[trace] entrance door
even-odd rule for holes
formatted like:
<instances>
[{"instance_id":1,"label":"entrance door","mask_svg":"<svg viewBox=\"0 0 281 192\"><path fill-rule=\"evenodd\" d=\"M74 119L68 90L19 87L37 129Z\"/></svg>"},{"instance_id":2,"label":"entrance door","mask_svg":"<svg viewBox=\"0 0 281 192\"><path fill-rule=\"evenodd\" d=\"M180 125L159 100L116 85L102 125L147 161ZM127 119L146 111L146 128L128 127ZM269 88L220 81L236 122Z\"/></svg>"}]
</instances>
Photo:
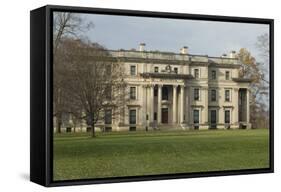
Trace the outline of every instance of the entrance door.
<instances>
[{"instance_id":1,"label":"entrance door","mask_svg":"<svg viewBox=\"0 0 281 192\"><path fill-rule=\"evenodd\" d=\"M168 122L168 108L162 108L162 122L163 124L167 124Z\"/></svg>"},{"instance_id":2,"label":"entrance door","mask_svg":"<svg viewBox=\"0 0 281 192\"><path fill-rule=\"evenodd\" d=\"M211 110L211 127L209 127L215 129L216 128L217 120L216 114L216 110Z\"/></svg>"}]
</instances>

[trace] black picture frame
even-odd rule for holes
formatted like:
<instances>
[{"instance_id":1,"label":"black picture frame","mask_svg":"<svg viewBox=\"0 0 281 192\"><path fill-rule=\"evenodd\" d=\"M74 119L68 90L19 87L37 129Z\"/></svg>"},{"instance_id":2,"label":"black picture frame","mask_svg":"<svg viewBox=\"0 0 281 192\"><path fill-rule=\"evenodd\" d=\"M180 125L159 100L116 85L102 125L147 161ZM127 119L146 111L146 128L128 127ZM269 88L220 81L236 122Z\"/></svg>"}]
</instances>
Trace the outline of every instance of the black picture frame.
<instances>
[{"instance_id":1,"label":"black picture frame","mask_svg":"<svg viewBox=\"0 0 281 192\"><path fill-rule=\"evenodd\" d=\"M274 173L274 73L274 20L270 19L254 18L206 15L175 13L127 10L96 8L47 5L43 7L30 11L30 68L31 74L30 79L30 84L31 88L30 93L30 146L30 180L41 185L50 187L54 186L75 185L122 182L155 180L187 178L235 175L245 174ZM270 69L269 73L270 77L270 143L270 168L227 171L220 171L193 173L157 175L143 176L118 177L114 178L89 179L58 181L53 181L52 177L53 173L53 130L52 126L53 122L52 117L52 62L53 58L52 53L52 33L53 11L63 11L81 13L92 13L110 15L119 15L145 17L170 18L199 20L210 21L218 21L246 23L268 24L270 27Z\"/></svg>"}]
</instances>

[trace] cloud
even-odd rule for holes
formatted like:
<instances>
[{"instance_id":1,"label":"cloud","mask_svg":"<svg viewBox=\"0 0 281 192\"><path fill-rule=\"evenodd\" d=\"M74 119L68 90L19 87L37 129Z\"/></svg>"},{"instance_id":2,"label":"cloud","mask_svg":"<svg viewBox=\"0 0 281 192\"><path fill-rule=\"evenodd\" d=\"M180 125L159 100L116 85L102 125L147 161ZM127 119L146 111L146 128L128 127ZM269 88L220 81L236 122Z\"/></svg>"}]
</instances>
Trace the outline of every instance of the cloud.
<instances>
[{"instance_id":1,"label":"cloud","mask_svg":"<svg viewBox=\"0 0 281 192\"><path fill-rule=\"evenodd\" d=\"M258 57L258 52L255 46L256 41L258 36L265 33L269 33L269 26L264 24L239 23L229 22L200 21L176 19L156 18L124 16L117 16L90 14L85 14L84 18L91 21L95 24L95 28L87 34L91 40L99 43L110 49L127 49L136 48L140 42L146 42L146 49L151 50L169 51L178 52L182 46L188 46L191 53L194 54L200 54L214 56L219 56L232 50L238 50L243 47L251 50L254 56Z\"/></svg>"}]
</instances>

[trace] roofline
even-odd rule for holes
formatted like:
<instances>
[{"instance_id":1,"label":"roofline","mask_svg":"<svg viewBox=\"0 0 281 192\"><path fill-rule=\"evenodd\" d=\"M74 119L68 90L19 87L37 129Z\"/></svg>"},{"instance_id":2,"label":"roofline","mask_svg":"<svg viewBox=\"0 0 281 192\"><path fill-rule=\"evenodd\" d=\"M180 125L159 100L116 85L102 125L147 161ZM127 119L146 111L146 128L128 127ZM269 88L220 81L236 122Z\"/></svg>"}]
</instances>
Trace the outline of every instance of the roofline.
<instances>
[{"instance_id":1,"label":"roofline","mask_svg":"<svg viewBox=\"0 0 281 192\"><path fill-rule=\"evenodd\" d=\"M194 56L211 58L220 59L239 60L238 59L238 58L221 57L217 56L200 55L198 54L184 54L172 52L162 51L152 51L154 50L149 51L143 50L145 51L132 50L128 50L122 49L118 50L106 49L107 51L112 52L121 52L121 51L125 52L129 52L146 53L159 53L169 55L183 55L192 56L190 57Z\"/></svg>"},{"instance_id":2,"label":"roofline","mask_svg":"<svg viewBox=\"0 0 281 192\"><path fill-rule=\"evenodd\" d=\"M253 82L253 79L249 78L232 78L233 81L243 83L249 83Z\"/></svg>"},{"instance_id":3,"label":"roofline","mask_svg":"<svg viewBox=\"0 0 281 192\"><path fill-rule=\"evenodd\" d=\"M147 72L145 73L141 73L140 75L145 78L155 77L158 78L156 77L161 78L169 78L184 79L194 79L194 77L192 75L188 74L182 74L166 73L151 73Z\"/></svg>"}]
</instances>

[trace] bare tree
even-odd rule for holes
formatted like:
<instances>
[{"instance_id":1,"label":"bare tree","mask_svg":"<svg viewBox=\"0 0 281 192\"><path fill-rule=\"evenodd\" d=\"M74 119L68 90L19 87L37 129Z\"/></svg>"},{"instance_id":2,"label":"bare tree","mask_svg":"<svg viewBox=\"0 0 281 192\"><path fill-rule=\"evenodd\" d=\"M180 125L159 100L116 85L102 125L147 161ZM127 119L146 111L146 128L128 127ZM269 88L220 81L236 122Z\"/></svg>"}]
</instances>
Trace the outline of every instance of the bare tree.
<instances>
[{"instance_id":1,"label":"bare tree","mask_svg":"<svg viewBox=\"0 0 281 192\"><path fill-rule=\"evenodd\" d=\"M258 35L256 46L259 50L260 52L260 56L264 59L264 63L267 64L269 63L269 55L270 51L269 42L269 37L268 33L265 33L263 34L259 36Z\"/></svg>"},{"instance_id":2,"label":"bare tree","mask_svg":"<svg viewBox=\"0 0 281 192\"><path fill-rule=\"evenodd\" d=\"M264 73L265 73L260 63L256 62L256 60L247 49L243 48L238 52L238 57L242 64L242 66L239 72L240 77L248 78L252 79L250 86L251 97L250 98L250 118L253 128L257 128L261 126L262 125L267 125L266 127L268 127L268 121L267 109L265 103L262 98L267 97L269 89L268 90L268 85L264 79L265 75Z\"/></svg>"},{"instance_id":3,"label":"bare tree","mask_svg":"<svg viewBox=\"0 0 281 192\"><path fill-rule=\"evenodd\" d=\"M93 28L95 25L91 22L85 22L78 14L67 12L55 12L53 22L54 23L53 28L53 36L54 54L64 37L70 38L79 39L84 39L83 33Z\"/></svg>"},{"instance_id":4,"label":"bare tree","mask_svg":"<svg viewBox=\"0 0 281 192\"><path fill-rule=\"evenodd\" d=\"M53 67L54 65L53 75L54 79L53 94L53 116L55 117L55 121L58 134L61 132L62 116L63 111L65 111L65 101L61 98L63 98L63 85L65 84L63 76L64 66L63 64L66 56L63 51L59 48L62 41L66 38L77 38L82 39L84 38L83 33L93 28L93 24L90 22L86 22L78 15L73 13L65 12L55 12L53 21L53 56L54 60Z\"/></svg>"},{"instance_id":5,"label":"bare tree","mask_svg":"<svg viewBox=\"0 0 281 192\"><path fill-rule=\"evenodd\" d=\"M91 127L92 133L92 137L95 137L95 126L97 122L105 119L105 111L108 109L112 110L112 116L117 116L122 110L121 108L125 107L124 103L127 97L126 84L124 80L125 77L123 65L115 59L101 46L97 44L87 43L77 40L76 41L68 40L61 44L63 50L67 56L65 63L64 73L63 77L65 82L64 89L64 99L67 107L71 113L81 114L81 118L85 120L88 126Z\"/></svg>"}]
</instances>

